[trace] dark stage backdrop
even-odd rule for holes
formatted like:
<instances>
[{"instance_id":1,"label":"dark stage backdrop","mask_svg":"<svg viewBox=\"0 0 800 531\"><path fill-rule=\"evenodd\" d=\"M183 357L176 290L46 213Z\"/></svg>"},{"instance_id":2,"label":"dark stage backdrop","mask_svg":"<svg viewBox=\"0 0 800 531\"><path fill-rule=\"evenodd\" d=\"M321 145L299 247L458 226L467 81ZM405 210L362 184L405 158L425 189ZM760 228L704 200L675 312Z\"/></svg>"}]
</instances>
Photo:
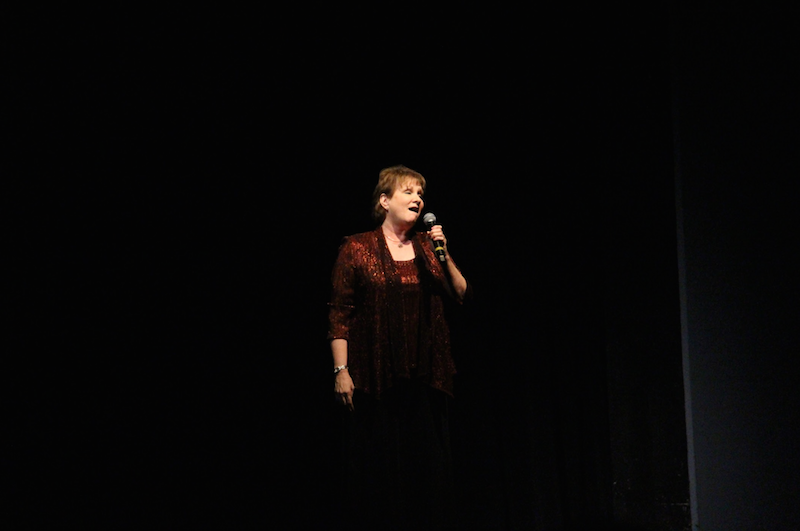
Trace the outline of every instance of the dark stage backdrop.
<instances>
[{"instance_id":1,"label":"dark stage backdrop","mask_svg":"<svg viewBox=\"0 0 800 531\"><path fill-rule=\"evenodd\" d=\"M36 517L104 524L134 521L179 525L187 521L219 522L234 528L253 528L288 519L296 529L346 527L350 517L338 511L342 479L335 476L329 351L324 340L330 269L342 236L371 229L369 197L380 168L402 162L429 178L428 206L445 224L452 252L475 287L476 300L456 322L454 339L459 370L453 430L462 529L564 529L600 523L638 523L653 529L684 529L688 498L681 380L666 17L655 9L622 17L606 13L373 13L369 21L345 13L173 14L107 14L103 26L80 20L41 40L41 21L24 28L15 83L23 112L17 140L25 183L18 224L34 237L20 237L30 280L16 287L24 322L41 323L25 342L34 362L9 409L17 434L5 466L22 477L15 491L19 500L56 499Z\"/></svg>"},{"instance_id":2,"label":"dark stage backdrop","mask_svg":"<svg viewBox=\"0 0 800 531\"><path fill-rule=\"evenodd\" d=\"M794 529L800 527L797 442L800 432L797 413L798 344L798 252L796 195L798 120L798 68L793 56L797 43L797 9L745 12L727 10L713 13L680 12L676 20L674 39L676 146L680 207L684 355L691 416L689 433L695 524L700 530Z\"/></svg>"}]
</instances>

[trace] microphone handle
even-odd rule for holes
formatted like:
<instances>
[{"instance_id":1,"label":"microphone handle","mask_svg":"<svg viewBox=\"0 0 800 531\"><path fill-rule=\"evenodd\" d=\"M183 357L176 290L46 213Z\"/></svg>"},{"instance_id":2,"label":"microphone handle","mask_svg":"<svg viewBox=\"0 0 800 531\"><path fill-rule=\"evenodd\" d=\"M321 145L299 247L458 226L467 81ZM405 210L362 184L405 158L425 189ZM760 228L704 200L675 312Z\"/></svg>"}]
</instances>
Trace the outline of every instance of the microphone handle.
<instances>
[{"instance_id":1,"label":"microphone handle","mask_svg":"<svg viewBox=\"0 0 800 531\"><path fill-rule=\"evenodd\" d=\"M446 260L445 254L444 245L443 241L439 240L434 240L434 251L440 263L444 264Z\"/></svg>"}]
</instances>

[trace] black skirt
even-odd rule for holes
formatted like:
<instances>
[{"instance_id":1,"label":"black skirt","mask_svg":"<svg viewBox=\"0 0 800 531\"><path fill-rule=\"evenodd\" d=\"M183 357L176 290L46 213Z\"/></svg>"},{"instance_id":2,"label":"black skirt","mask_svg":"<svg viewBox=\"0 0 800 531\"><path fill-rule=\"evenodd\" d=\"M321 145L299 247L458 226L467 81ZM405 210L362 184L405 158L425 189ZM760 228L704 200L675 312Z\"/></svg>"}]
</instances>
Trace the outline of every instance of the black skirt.
<instances>
[{"instance_id":1,"label":"black skirt","mask_svg":"<svg viewBox=\"0 0 800 531\"><path fill-rule=\"evenodd\" d=\"M450 396L421 382L405 380L386 391L379 399L357 391L354 395L354 411L341 410L341 471L347 491L339 493L346 499L347 511L337 515L343 529L369 529L373 531L414 529L418 531L448 529L453 521L453 498L452 459L448 420Z\"/></svg>"}]
</instances>

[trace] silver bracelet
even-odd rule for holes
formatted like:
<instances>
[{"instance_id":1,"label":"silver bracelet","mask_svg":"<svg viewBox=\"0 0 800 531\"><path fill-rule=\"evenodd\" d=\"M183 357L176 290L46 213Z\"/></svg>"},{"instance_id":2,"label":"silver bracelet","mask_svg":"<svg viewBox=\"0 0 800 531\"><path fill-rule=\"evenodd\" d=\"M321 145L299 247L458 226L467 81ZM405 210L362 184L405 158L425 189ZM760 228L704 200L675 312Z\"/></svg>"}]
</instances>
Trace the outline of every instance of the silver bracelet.
<instances>
[{"instance_id":1,"label":"silver bracelet","mask_svg":"<svg viewBox=\"0 0 800 531\"><path fill-rule=\"evenodd\" d=\"M347 370L348 368L349 367L345 365L341 365L334 368L334 376L343 370Z\"/></svg>"}]
</instances>

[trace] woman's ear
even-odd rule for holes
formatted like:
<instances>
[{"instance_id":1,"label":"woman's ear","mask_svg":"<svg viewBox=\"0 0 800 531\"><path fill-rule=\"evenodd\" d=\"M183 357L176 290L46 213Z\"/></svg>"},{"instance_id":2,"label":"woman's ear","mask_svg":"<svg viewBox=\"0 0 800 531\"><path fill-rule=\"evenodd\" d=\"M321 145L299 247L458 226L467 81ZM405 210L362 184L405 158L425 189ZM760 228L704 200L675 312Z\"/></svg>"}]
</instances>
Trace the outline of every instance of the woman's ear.
<instances>
[{"instance_id":1,"label":"woman's ear","mask_svg":"<svg viewBox=\"0 0 800 531\"><path fill-rule=\"evenodd\" d=\"M383 193L380 197L379 202L384 209L388 210L389 196L388 198L387 194Z\"/></svg>"}]
</instances>

